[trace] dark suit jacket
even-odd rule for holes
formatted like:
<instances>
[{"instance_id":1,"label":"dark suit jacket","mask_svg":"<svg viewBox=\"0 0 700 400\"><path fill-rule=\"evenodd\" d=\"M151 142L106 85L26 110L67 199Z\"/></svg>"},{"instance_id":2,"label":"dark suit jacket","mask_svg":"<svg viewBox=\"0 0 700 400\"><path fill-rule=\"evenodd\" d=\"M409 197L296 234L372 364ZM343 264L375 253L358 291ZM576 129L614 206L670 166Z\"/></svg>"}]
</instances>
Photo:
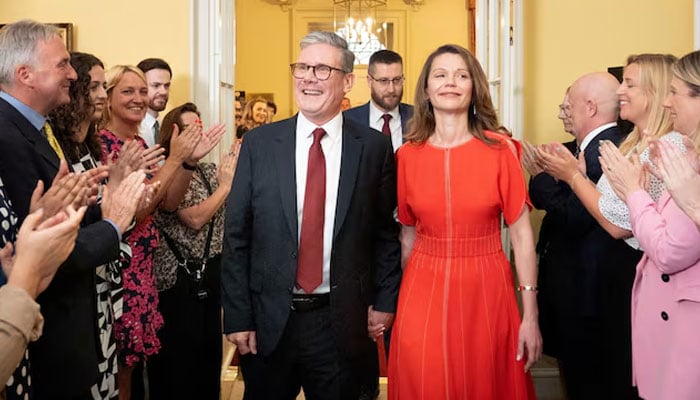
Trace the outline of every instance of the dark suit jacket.
<instances>
[{"instance_id":1,"label":"dark suit jacket","mask_svg":"<svg viewBox=\"0 0 700 400\"><path fill-rule=\"evenodd\" d=\"M597 317L605 310L610 288L607 283L610 273L623 270L619 263L635 265L637 260L631 260L637 255L621 240L616 240L607 233L588 212L566 183L557 183L547 173L541 173L531 179L530 186L530 196L534 206L547 211L547 229L551 231L547 236L546 250L541 256L540 263L543 267L545 278L549 268L557 269L560 281L548 283L557 286L557 300L561 313L573 316ZM600 179L602 172L599 161L599 145L601 140L610 140L618 146L626 136L616 127L612 127L598 134L586 147L585 154L587 176L594 183ZM540 292L539 296L547 296L546 292Z\"/></svg>"},{"instance_id":2,"label":"dark suit jacket","mask_svg":"<svg viewBox=\"0 0 700 400\"><path fill-rule=\"evenodd\" d=\"M366 104L352 108L343 112L344 117L354 121L362 126L369 126L369 112L370 102L366 103ZM407 131L407 123L413 114L413 106L405 103L399 103L399 113L401 117L402 132L405 134Z\"/></svg>"},{"instance_id":3,"label":"dark suit jacket","mask_svg":"<svg viewBox=\"0 0 700 400\"><path fill-rule=\"evenodd\" d=\"M289 317L297 266L298 234L295 165L295 140L296 116L282 121L260 127L247 133L242 146L232 189L227 202L222 271L225 333L253 330L257 331L258 354L267 356L276 348ZM395 313L401 276L398 228L393 219L393 211L396 206L396 189L394 156L388 138L367 127L345 119L343 124L342 153L330 272L330 303L333 327L341 353L354 359L371 357L376 348L367 336L367 307L372 304L379 311Z\"/></svg>"},{"instance_id":4,"label":"dark suit jacket","mask_svg":"<svg viewBox=\"0 0 700 400\"><path fill-rule=\"evenodd\" d=\"M75 396L84 393L97 379L97 332L95 268L117 257L119 247L118 234L109 223L102 221L98 207L91 207L83 221L73 252L59 269L48 289L37 298L46 323L41 338L30 346L33 384L35 399L56 399ZM0 98L0 171L6 190L21 223L28 213L31 195L38 180L42 180L47 190L58 170L59 159L44 137L10 104Z\"/></svg>"}]
</instances>

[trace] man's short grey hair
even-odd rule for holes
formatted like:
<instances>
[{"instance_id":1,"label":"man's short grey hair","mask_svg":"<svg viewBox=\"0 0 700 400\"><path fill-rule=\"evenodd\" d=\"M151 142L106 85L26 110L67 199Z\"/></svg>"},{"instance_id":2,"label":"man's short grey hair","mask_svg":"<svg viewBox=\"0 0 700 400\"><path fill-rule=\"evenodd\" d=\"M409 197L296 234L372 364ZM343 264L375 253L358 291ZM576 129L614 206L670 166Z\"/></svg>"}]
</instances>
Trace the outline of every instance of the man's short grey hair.
<instances>
[{"instance_id":1,"label":"man's short grey hair","mask_svg":"<svg viewBox=\"0 0 700 400\"><path fill-rule=\"evenodd\" d=\"M59 29L54 26L37 22L32 20L25 19L5 26L0 31L0 74L0 85L11 85L14 79L14 71L17 66L22 65L26 65L35 66L36 58L36 45L41 41L47 42L55 37L60 37Z\"/></svg>"},{"instance_id":2,"label":"man's short grey hair","mask_svg":"<svg viewBox=\"0 0 700 400\"><path fill-rule=\"evenodd\" d=\"M353 52L349 50L346 40L333 32L323 31L315 31L307 34L300 42L300 48L303 49L308 46L315 44L326 44L341 50L341 68L347 73L353 72L355 57Z\"/></svg>"}]
</instances>

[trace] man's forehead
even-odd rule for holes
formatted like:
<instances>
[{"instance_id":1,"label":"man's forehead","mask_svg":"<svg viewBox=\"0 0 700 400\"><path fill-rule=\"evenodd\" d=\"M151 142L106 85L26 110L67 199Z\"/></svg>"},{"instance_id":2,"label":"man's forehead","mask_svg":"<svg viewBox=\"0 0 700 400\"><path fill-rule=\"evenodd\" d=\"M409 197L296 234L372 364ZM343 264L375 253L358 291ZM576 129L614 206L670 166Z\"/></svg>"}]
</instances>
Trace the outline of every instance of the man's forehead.
<instances>
[{"instance_id":1,"label":"man's forehead","mask_svg":"<svg viewBox=\"0 0 700 400\"><path fill-rule=\"evenodd\" d=\"M172 80L170 74L167 70L161 69L152 69L144 73L149 83L168 83Z\"/></svg>"},{"instance_id":2,"label":"man's forehead","mask_svg":"<svg viewBox=\"0 0 700 400\"><path fill-rule=\"evenodd\" d=\"M334 66L334 64L339 63L341 54L340 49L330 45L322 43L317 43L306 46L302 49L298 57L297 62L301 62L311 64L319 63Z\"/></svg>"}]
</instances>

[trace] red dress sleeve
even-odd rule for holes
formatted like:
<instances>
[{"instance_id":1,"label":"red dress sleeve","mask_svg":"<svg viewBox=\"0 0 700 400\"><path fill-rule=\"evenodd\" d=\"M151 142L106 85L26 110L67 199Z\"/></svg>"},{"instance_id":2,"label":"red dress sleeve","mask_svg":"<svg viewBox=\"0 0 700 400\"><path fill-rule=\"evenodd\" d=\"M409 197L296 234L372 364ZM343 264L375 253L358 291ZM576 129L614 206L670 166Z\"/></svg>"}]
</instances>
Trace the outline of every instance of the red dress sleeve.
<instances>
[{"instance_id":1,"label":"red dress sleeve","mask_svg":"<svg viewBox=\"0 0 700 400\"><path fill-rule=\"evenodd\" d=\"M410 155L410 149L408 149L407 145L403 145L397 152L397 193L398 215L398 219L401 224L407 226L414 226L416 221L407 199L409 189L407 186L407 162L406 158Z\"/></svg>"}]
</instances>

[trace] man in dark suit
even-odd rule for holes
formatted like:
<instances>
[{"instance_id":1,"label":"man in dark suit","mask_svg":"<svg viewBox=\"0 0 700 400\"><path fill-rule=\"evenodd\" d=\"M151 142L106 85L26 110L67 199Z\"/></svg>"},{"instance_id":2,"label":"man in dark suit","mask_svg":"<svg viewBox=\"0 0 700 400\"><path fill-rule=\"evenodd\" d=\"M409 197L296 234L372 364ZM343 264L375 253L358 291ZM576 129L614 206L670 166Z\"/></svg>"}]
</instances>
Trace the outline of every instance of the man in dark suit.
<instances>
[{"instance_id":1,"label":"man in dark suit","mask_svg":"<svg viewBox=\"0 0 700 400\"><path fill-rule=\"evenodd\" d=\"M635 399L631 376L630 293L635 269L622 266L635 265L628 260L640 257L638 253L620 240L611 237L590 214L571 188L578 184L588 184L583 177L566 177L567 182L554 180L547 172L548 165L547 154L567 151L563 145L555 143L540 151L540 161L545 173L539 173L530 181L530 194L534 205L547 211L547 233L541 246L540 264L541 274L539 300L551 305L542 340L554 342L569 399ZM580 162L585 162L586 178L595 183L600 179L602 173L599 161L599 145L602 140L610 140L618 146L626 136L616 125L618 106L615 92L619 84L612 75L605 73L591 73L581 77L572 86L569 93L571 122L578 149Z\"/></svg>"},{"instance_id":2,"label":"man in dark suit","mask_svg":"<svg viewBox=\"0 0 700 400\"><path fill-rule=\"evenodd\" d=\"M560 304L557 292L560 287L560 281L559 274L566 269L559 268L551 263L549 246L561 235L569 233L567 228L557 223L555 213L546 213L541 223L536 250L538 258L538 304L540 328L543 338L544 351L547 355L558 358L563 344L559 343L556 329L559 315L556 311ZM523 156L521 160L523 167L530 175L529 191L535 207L546 211L548 196L549 191L569 190L566 182L556 180L544 172L540 163L536 148L527 142L523 142ZM568 87L559 109L558 117L563 123L564 131L576 137L571 120L571 106L569 100L569 89ZM578 157L578 146L576 138L568 142L562 143L567 150L576 157Z\"/></svg>"},{"instance_id":3,"label":"man in dark suit","mask_svg":"<svg viewBox=\"0 0 700 400\"><path fill-rule=\"evenodd\" d=\"M371 95L371 100L365 104L348 110L343 113L345 117L362 125L367 125L391 137L392 145L395 152L403 143L403 136L407 131L407 123L413 114L413 106L401 102L405 78L403 74L402 58L399 54L390 50L380 50L371 55L369 62L367 80Z\"/></svg>"},{"instance_id":4,"label":"man in dark suit","mask_svg":"<svg viewBox=\"0 0 700 400\"><path fill-rule=\"evenodd\" d=\"M351 89L354 79L352 72L354 56L343 39L331 32L312 32L303 39L297 62L291 65L299 114L289 119L257 128L247 134L242 146L232 190L228 200L222 269L224 317L224 331L240 352L247 399L293 399L303 389L309 399L358 399L361 389L363 370L377 363L376 348L369 336L376 337L392 325L401 277L398 228L392 217L396 204L394 155L388 139L367 127L342 118L341 99Z\"/></svg>"},{"instance_id":5,"label":"man in dark suit","mask_svg":"<svg viewBox=\"0 0 700 400\"><path fill-rule=\"evenodd\" d=\"M45 126L46 116L55 108L70 101L69 86L76 76L59 32L55 27L26 20L5 26L0 32L0 53L4 54L0 66L0 174L20 223L28 214L32 192L40 179L48 189L58 171L60 161L55 139ZM117 257L121 234L131 222L131 216L124 215L113 208L101 216L99 207L90 207L83 221L74 250L60 268L50 286L37 299L45 319L43 336L30 347L34 399L91 398L89 390L97 378L97 339L95 268Z\"/></svg>"}]
</instances>

